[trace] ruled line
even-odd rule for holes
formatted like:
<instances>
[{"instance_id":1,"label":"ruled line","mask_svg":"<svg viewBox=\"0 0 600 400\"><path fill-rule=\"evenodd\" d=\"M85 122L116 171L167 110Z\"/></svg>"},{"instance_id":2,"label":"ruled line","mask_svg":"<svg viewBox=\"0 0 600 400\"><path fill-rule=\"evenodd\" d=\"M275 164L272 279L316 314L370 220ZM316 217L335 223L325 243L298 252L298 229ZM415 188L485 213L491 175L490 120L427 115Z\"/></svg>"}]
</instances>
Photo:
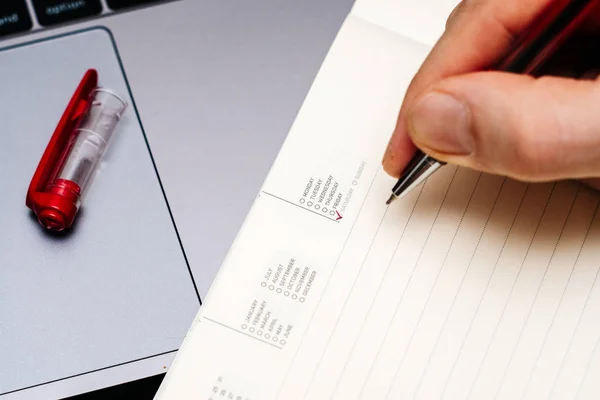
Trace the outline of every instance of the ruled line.
<instances>
[{"instance_id":1,"label":"ruled line","mask_svg":"<svg viewBox=\"0 0 600 400\"><path fill-rule=\"evenodd\" d=\"M475 248L470 258L466 269L461 278L460 283L453 298L451 305L440 330L434 343L434 346L429 355L427 363L419 379L415 392L415 397L419 392L424 378L430 366L432 358L436 351L442 335L446 328L449 318L453 311L459 294L461 291L465 280L472 265L474 259L479 249L483 237L487 230L490 221L496 209L497 204L503 189L504 189L507 179L504 178L482 231L479 237Z\"/></svg>"},{"instance_id":2,"label":"ruled line","mask_svg":"<svg viewBox=\"0 0 600 400\"><path fill-rule=\"evenodd\" d=\"M596 340L594 347L591 353L591 355L586 365L585 371L581 380L579 384L578 389L574 398L575 400L579 399L582 390L590 371L592 363L593 362L600 344L600 335Z\"/></svg>"},{"instance_id":3,"label":"ruled line","mask_svg":"<svg viewBox=\"0 0 600 400\"><path fill-rule=\"evenodd\" d=\"M561 361L561 363L555 379L553 380L553 384L548 398L552 398L558 381L561 374L565 365L566 359L570 352L576 336L580 328L583 315L584 315L589 305L589 301L594 290L598 282L598 278L600 277L600 267L598 267L595 274L593 282L587 294L586 299L584 305L579 314L575 328L571 337L569 343Z\"/></svg>"},{"instance_id":4,"label":"ruled line","mask_svg":"<svg viewBox=\"0 0 600 400\"><path fill-rule=\"evenodd\" d=\"M553 183L551 192L545 204L540 218L538 222L531 240L530 241L526 253L520 266L517 275L514 280L504 305L500 316L495 326L494 331L486 349L484 356L479 365L475 378L472 383L466 399L470 399L480 374L484 363L487 358L489 351L498 331L498 328L503 318L514 289L519 278L532 246L537 235L542 222L546 214L547 209L556 187L556 183Z\"/></svg>"},{"instance_id":5,"label":"ruled line","mask_svg":"<svg viewBox=\"0 0 600 400\"><path fill-rule=\"evenodd\" d=\"M509 360L504 369L500 383L497 388L493 399L495 400L498 396L504 384L505 379L512 363L518 347L521 341L523 333L527 326L530 317L539 295L539 293L546 279L549 267L554 259L558 245L563 237L564 231L572 213L576 201L579 195L579 186L571 203L565 220L555 243L549 260L546 266L543 274L538 285L532 302L527 313L525 320L522 325L519 332L518 338L511 352Z\"/></svg>"},{"instance_id":6,"label":"ruled line","mask_svg":"<svg viewBox=\"0 0 600 400\"><path fill-rule=\"evenodd\" d=\"M594 222L595 221L600 207L600 203L598 203L586 231L585 237L579 250L575 261L570 271L567 281L560 297L558 305L555 310L550 324L546 332L539 351L534 362L534 366L530 372L521 399L524 399L528 392L531 381L537 369L541 355L546 345L549 335L553 328L556 318L564 299L567 290L570 284L574 272L579 263L581 254L588 241L590 232Z\"/></svg>"},{"instance_id":7,"label":"ruled line","mask_svg":"<svg viewBox=\"0 0 600 400\"><path fill-rule=\"evenodd\" d=\"M360 277L369 255L382 227L389 210L389 208L386 208L371 242L363 259L352 285L346 297L342 308L338 315L333 327L329 334L325 347L319 358L305 392L303 397L305 398L309 392L322 362L340 321L348 304L350 298Z\"/></svg>"},{"instance_id":8,"label":"ruled line","mask_svg":"<svg viewBox=\"0 0 600 400\"><path fill-rule=\"evenodd\" d=\"M384 338L379 347L374 360L370 367L362 387L358 394L358 399L362 398L365 389L379 357L384 344L387 342L389 333L394 320L402 303L408 287L410 286L416 267L418 264L436 223L442 209L446 201L448 195L458 171L458 168L454 170L453 175L438 209L436 215L427 235L425 242L420 251L417 260L414 265L409 276L408 280L396 305L395 310L386 329L386 332Z\"/></svg>"},{"instance_id":9,"label":"ruled line","mask_svg":"<svg viewBox=\"0 0 600 400\"><path fill-rule=\"evenodd\" d=\"M391 382L387 392L384 398L387 399L391 394L394 387L394 384L403 365L415 335L420 326L423 315L429 304L432 294L434 291L442 271L446 264L449 255L455 243L456 238L464 221L464 218L471 204L477 189L481 180L482 175L481 172L478 176L476 183L471 193L467 204L462 214L458 225L454 233L449 246L444 256L444 258L440 266L437 271L432 287L430 289L425 303L421 309L419 316L404 351L401 359L395 371Z\"/></svg>"},{"instance_id":10,"label":"ruled line","mask_svg":"<svg viewBox=\"0 0 600 400\"><path fill-rule=\"evenodd\" d=\"M378 298L383 285L387 281L387 277L390 270L391 266L395 260L396 255L409 224L412 219L415 210L424 189L425 184L420 187L418 195L409 215L406 223L404 226L391 257L387 265L382 278L379 284L375 295L368 308L367 315L370 315L376 299ZM335 397L336 394L349 362L353 356L358 342L366 326L368 318L364 318L362 324L356 339L345 362L342 370L337 380L331 397Z\"/></svg>"},{"instance_id":11,"label":"ruled line","mask_svg":"<svg viewBox=\"0 0 600 400\"><path fill-rule=\"evenodd\" d=\"M506 245L511 234L517 219L521 212L523 204L531 186L528 184L521 199L516 213L512 220L507 234L504 241L501 249L497 257L483 292L480 298L474 314L470 322L469 326L460 346L457 357L456 357L448 374L442 391L441 398L444 398L446 391L457 366L458 362L471 331L475 320L480 310L482 304L496 271L497 267L506 247Z\"/></svg>"}]
</instances>

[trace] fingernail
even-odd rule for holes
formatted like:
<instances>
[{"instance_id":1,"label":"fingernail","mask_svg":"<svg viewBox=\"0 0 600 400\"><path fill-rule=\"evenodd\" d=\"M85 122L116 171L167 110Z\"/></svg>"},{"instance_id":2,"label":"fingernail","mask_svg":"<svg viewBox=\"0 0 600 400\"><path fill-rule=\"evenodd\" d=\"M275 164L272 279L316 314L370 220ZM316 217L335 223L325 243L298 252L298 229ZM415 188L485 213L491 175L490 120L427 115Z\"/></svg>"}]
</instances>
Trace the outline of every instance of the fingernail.
<instances>
[{"instance_id":1,"label":"fingernail","mask_svg":"<svg viewBox=\"0 0 600 400\"><path fill-rule=\"evenodd\" d=\"M425 96L414 106L409 115L409 134L414 142L419 146L441 153L456 155L465 155L472 152L472 138L469 119L469 112L467 106L450 95L438 92L431 92Z\"/></svg>"},{"instance_id":2,"label":"fingernail","mask_svg":"<svg viewBox=\"0 0 600 400\"><path fill-rule=\"evenodd\" d=\"M383 156L382 163L385 170L390 164L394 164L396 159L398 155L396 150L398 146L398 138L401 136L408 136L403 132L401 132L402 123L398 121L398 124L389 140Z\"/></svg>"},{"instance_id":3,"label":"fingernail","mask_svg":"<svg viewBox=\"0 0 600 400\"><path fill-rule=\"evenodd\" d=\"M384 154L383 158L381 162L384 170L389 176L398 177L395 175L399 175L399 172L396 171L397 167L396 166L397 162L396 161L396 155L393 149L393 142L394 138L392 137L389 142Z\"/></svg>"},{"instance_id":4,"label":"fingernail","mask_svg":"<svg viewBox=\"0 0 600 400\"><path fill-rule=\"evenodd\" d=\"M392 145L391 138L386 148L383 156L382 163L385 163L392 155Z\"/></svg>"}]
</instances>

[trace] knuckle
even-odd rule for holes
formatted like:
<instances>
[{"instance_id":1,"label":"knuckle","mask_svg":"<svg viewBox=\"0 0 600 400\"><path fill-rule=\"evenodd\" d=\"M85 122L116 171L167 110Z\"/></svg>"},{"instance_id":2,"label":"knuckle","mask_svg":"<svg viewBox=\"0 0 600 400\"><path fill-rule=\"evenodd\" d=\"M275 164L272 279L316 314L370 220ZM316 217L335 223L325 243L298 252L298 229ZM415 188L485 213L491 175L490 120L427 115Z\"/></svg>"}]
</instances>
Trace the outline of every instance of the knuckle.
<instances>
[{"instance_id":1,"label":"knuckle","mask_svg":"<svg viewBox=\"0 0 600 400\"><path fill-rule=\"evenodd\" d=\"M448 30L451 26L457 19L459 15L469 13L473 10L475 5L478 4L479 0L462 0L456 5L448 17L446 21L446 25L445 26Z\"/></svg>"},{"instance_id":2,"label":"knuckle","mask_svg":"<svg viewBox=\"0 0 600 400\"><path fill-rule=\"evenodd\" d=\"M455 20L460 11L464 6L464 4L466 0L464 0L457 4L448 17L446 21L445 28L448 29L452 24Z\"/></svg>"},{"instance_id":3,"label":"knuckle","mask_svg":"<svg viewBox=\"0 0 600 400\"><path fill-rule=\"evenodd\" d=\"M554 115L543 115L537 118L530 118L524 114L515 125L512 136L514 150L511 168L515 174L523 178L534 181L547 178L553 165L555 165L561 153L561 144L552 139L560 136L561 127L557 119Z\"/></svg>"},{"instance_id":4,"label":"knuckle","mask_svg":"<svg viewBox=\"0 0 600 400\"><path fill-rule=\"evenodd\" d=\"M539 177L544 164L545 154L545 146L540 141L535 133L530 131L519 131L513 147L514 149L511 165L507 166L517 175L528 180L533 180Z\"/></svg>"}]
</instances>

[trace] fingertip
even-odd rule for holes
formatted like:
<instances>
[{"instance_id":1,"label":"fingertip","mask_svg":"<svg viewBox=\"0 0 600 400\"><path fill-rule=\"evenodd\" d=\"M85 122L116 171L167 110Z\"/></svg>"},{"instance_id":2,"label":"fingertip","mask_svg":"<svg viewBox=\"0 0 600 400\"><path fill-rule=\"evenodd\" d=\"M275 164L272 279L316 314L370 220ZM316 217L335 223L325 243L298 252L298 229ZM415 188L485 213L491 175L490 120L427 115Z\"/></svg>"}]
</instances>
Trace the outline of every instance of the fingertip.
<instances>
[{"instance_id":1,"label":"fingertip","mask_svg":"<svg viewBox=\"0 0 600 400\"><path fill-rule=\"evenodd\" d=\"M394 154L391 149L393 137L388 144L383 157L382 162L382 167L386 173L392 177L397 177L397 168L395 165L396 163L394 159Z\"/></svg>"},{"instance_id":2,"label":"fingertip","mask_svg":"<svg viewBox=\"0 0 600 400\"><path fill-rule=\"evenodd\" d=\"M464 9L464 1L462 1L457 4L448 17L446 21L445 27L445 31L446 30L450 29L456 20L461 10Z\"/></svg>"},{"instance_id":3,"label":"fingertip","mask_svg":"<svg viewBox=\"0 0 600 400\"><path fill-rule=\"evenodd\" d=\"M394 178L398 178L414 154L416 148L408 136L407 132L399 126L394 132L389 142L382 160L382 167L387 174Z\"/></svg>"},{"instance_id":4,"label":"fingertip","mask_svg":"<svg viewBox=\"0 0 600 400\"><path fill-rule=\"evenodd\" d=\"M400 174L400 170L398 167L398 163L391 157L386 155L383 160L382 163L382 167L384 171L388 175L393 178L399 178Z\"/></svg>"}]
</instances>

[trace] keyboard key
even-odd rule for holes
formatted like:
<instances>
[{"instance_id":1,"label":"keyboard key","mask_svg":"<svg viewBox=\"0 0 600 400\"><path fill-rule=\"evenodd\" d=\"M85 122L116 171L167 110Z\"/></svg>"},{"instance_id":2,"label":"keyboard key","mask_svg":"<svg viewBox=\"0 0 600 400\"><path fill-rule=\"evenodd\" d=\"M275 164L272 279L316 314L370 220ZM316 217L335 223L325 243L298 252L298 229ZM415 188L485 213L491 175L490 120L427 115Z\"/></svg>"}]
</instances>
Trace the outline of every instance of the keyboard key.
<instances>
[{"instance_id":1,"label":"keyboard key","mask_svg":"<svg viewBox=\"0 0 600 400\"><path fill-rule=\"evenodd\" d=\"M57 24L69 21L94 15L100 14L102 10L100 0L33 0L33 4L40 24L46 26Z\"/></svg>"},{"instance_id":2,"label":"keyboard key","mask_svg":"<svg viewBox=\"0 0 600 400\"><path fill-rule=\"evenodd\" d=\"M3 36L19 32L26 31L32 28L32 22L26 5L24 0L0 0L0 36Z\"/></svg>"},{"instance_id":3,"label":"keyboard key","mask_svg":"<svg viewBox=\"0 0 600 400\"><path fill-rule=\"evenodd\" d=\"M107 4L111 9L116 10L122 9L139 5L151 3L156 3L162 0L107 0Z\"/></svg>"}]
</instances>

